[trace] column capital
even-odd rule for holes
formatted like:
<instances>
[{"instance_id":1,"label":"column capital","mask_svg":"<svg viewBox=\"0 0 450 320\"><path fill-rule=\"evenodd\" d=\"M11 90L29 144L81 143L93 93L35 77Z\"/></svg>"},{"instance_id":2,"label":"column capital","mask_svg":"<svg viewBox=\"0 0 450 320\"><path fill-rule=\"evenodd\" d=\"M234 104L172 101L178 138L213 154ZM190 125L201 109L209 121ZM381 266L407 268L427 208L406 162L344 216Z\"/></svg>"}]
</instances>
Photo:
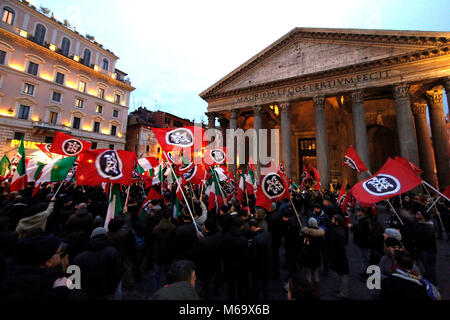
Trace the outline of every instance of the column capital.
<instances>
[{"instance_id":1,"label":"column capital","mask_svg":"<svg viewBox=\"0 0 450 320\"><path fill-rule=\"evenodd\" d=\"M399 84L393 86L393 93L394 99L396 99L409 98L410 90L410 85L408 84Z\"/></svg>"},{"instance_id":2,"label":"column capital","mask_svg":"<svg viewBox=\"0 0 450 320\"><path fill-rule=\"evenodd\" d=\"M414 102L411 106L413 114L416 115L422 114L426 114L427 106L428 105L424 102Z\"/></svg>"},{"instance_id":3,"label":"column capital","mask_svg":"<svg viewBox=\"0 0 450 320\"><path fill-rule=\"evenodd\" d=\"M282 113L287 112L291 111L290 110L290 108L291 104L289 103L281 103L280 106L280 110Z\"/></svg>"},{"instance_id":4,"label":"column capital","mask_svg":"<svg viewBox=\"0 0 450 320\"><path fill-rule=\"evenodd\" d=\"M227 126L229 121L230 120L228 120L224 118L219 118L218 120L221 126Z\"/></svg>"},{"instance_id":5,"label":"column capital","mask_svg":"<svg viewBox=\"0 0 450 320\"><path fill-rule=\"evenodd\" d=\"M352 103L364 103L364 91L362 90L359 90L351 92Z\"/></svg>"},{"instance_id":6,"label":"column capital","mask_svg":"<svg viewBox=\"0 0 450 320\"><path fill-rule=\"evenodd\" d=\"M324 108L325 100L325 96L321 95L322 96L317 96L313 97L313 100L314 108L319 108L323 109Z\"/></svg>"},{"instance_id":7,"label":"column capital","mask_svg":"<svg viewBox=\"0 0 450 320\"><path fill-rule=\"evenodd\" d=\"M239 110L235 109L234 110L230 110L229 114L230 116L230 120L233 119L237 119L239 114Z\"/></svg>"},{"instance_id":8,"label":"column capital","mask_svg":"<svg viewBox=\"0 0 450 320\"><path fill-rule=\"evenodd\" d=\"M435 90L426 91L426 92L425 96L428 103L431 104L435 104L442 103L443 93L443 91L434 89Z\"/></svg>"},{"instance_id":9,"label":"column capital","mask_svg":"<svg viewBox=\"0 0 450 320\"><path fill-rule=\"evenodd\" d=\"M252 110L253 109L254 116L255 115L260 115L263 110L263 106L262 106L256 105L258 106L253 106Z\"/></svg>"},{"instance_id":10,"label":"column capital","mask_svg":"<svg viewBox=\"0 0 450 320\"><path fill-rule=\"evenodd\" d=\"M213 118L217 117L217 114L213 112L205 112L205 115L209 118L207 119L212 118L215 117Z\"/></svg>"}]
</instances>

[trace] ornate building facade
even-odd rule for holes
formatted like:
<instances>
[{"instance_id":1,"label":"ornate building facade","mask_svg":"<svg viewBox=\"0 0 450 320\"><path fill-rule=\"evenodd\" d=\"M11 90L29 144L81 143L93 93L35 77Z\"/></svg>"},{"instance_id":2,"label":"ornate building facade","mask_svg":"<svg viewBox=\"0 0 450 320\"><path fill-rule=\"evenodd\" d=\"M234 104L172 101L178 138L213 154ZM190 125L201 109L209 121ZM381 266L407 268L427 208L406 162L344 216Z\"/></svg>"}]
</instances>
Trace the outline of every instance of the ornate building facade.
<instances>
[{"instance_id":1,"label":"ornate building facade","mask_svg":"<svg viewBox=\"0 0 450 320\"><path fill-rule=\"evenodd\" d=\"M1 18L0 25L0 154L4 153L10 156L14 154L20 140L24 136L27 157L43 155L35 145L36 143L51 142L56 132L61 131L89 142L93 143L93 148L105 148L124 149L130 94L134 89L129 80L125 79L126 74L115 67L118 57L95 41L79 34L76 30L58 21L52 16L38 11L25 1L7 0L1 2L0 9Z\"/></svg>"},{"instance_id":2,"label":"ornate building facade","mask_svg":"<svg viewBox=\"0 0 450 320\"><path fill-rule=\"evenodd\" d=\"M353 145L371 172L375 173L383 164L389 156L403 156L424 170L423 178L432 185L444 188L450 184L449 155L449 139L443 105L443 89L449 98L450 84L450 32L303 28L296 28L291 31L204 91L200 95L208 104L209 124L213 127L218 117L222 129L275 128L280 129L281 158L289 175L297 181L304 165L319 168L322 186L328 186L331 181L335 180L341 183L354 183L358 179L352 169L342 167L342 161L348 146Z\"/></svg>"}]
</instances>

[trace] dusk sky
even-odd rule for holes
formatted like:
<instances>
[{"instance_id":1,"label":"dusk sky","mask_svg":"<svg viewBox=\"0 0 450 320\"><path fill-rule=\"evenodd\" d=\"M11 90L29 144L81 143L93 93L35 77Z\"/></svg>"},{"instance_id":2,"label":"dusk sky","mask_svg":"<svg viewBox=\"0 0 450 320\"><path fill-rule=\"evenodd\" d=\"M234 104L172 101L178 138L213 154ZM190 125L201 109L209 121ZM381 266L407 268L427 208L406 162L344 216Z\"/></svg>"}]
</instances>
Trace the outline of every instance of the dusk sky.
<instances>
[{"instance_id":1,"label":"dusk sky","mask_svg":"<svg viewBox=\"0 0 450 320\"><path fill-rule=\"evenodd\" d=\"M160 109L191 120L207 122L205 113L207 105L199 96L201 92L275 41L296 27L384 29L436 31L450 31L450 0L401 1L389 0L365 1L359 0L337 1L286 1L282 0L272 1L261 0L255 1L236 0L222 1L211 0L171 1L133 0L124 1L116 0L31 0L37 7L41 5L51 10L60 21L67 19L80 33L94 35L96 40L120 57L117 68L128 73L135 89L130 102L130 111L142 105L152 110ZM448 114L447 102L444 96L445 113Z\"/></svg>"}]
</instances>

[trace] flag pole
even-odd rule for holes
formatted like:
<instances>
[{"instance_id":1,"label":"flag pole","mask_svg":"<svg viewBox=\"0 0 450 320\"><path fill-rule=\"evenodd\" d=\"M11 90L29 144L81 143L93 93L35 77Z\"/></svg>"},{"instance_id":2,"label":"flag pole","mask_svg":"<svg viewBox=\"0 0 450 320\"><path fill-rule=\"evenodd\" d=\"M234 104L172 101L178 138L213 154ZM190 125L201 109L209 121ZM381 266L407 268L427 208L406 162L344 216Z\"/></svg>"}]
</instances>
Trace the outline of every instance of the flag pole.
<instances>
[{"instance_id":1,"label":"flag pole","mask_svg":"<svg viewBox=\"0 0 450 320\"><path fill-rule=\"evenodd\" d=\"M295 213L301 228L303 228L303 226L301 222L301 220L294 204L290 195L289 196L290 201Z\"/></svg>"},{"instance_id":2,"label":"flag pole","mask_svg":"<svg viewBox=\"0 0 450 320\"><path fill-rule=\"evenodd\" d=\"M195 228L197 232L197 236L200 237L200 233L201 234L195 221L193 214L186 197L184 193L183 189L175 173L175 179L180 190L182 194L187 206L191 217ZM167 160L172 171L173 173L174 171L172 165L169 160L166 152L164 150L163 152Z\"/></svg>"},{"instance_id":3,"label":"flag pole","mask_svg":"<svg viewBox=\"0 0 450 320\"><path fill-rule=\"evenodd\" d=\"M443 194L436 189L428 183L426 181L422 180L422 184L423 184L429 187L442 197L446 199L446 200L450 202L450 199L448 198Z\"/></svg>"},{"instance_id":4,"label":"flag pole","mask_svg":"<svg viewBox=\"0 0 450 320\"><path fill-rule=\"evenodd\" d=\"M128 186L127 195L124 207L124 212L127 212L129 200L131 185L129 187Z\"/></svg>"},{"instance_id":5,"label":"flag pole","mask_svg":"<svg viewBox=\"0 0 450 320\"><path fill-rule=\"evenodd\" d=\"M428 207L427 213L430 212L433 207L434 207L435 211L435 213L438 217L441 225L442 226L442 230L446 237L448 241L448 238L447 233L445 227L443 223L439 212L435 206L437 203L442 197L441 194L433 203L429 208ZM423 184L428 194L431 198L431 196L425 184ZM423 181L421 182L423 183Z\"/></svg>"}]
</instances>

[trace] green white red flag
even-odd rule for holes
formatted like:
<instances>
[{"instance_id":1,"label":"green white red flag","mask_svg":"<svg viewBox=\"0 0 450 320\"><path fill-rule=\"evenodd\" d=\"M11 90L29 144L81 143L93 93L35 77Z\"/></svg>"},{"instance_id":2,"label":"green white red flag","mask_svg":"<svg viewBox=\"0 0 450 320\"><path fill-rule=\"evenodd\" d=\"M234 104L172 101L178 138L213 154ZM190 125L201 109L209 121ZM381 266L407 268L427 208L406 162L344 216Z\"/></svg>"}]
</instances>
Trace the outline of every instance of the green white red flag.
<instances>
[{"instance_id":1,"label":"green white red flag","mask_svg":"<svg viewBox=\"0 0 450 320\"><path fill-rule=\"evenodd\" d=\"M27 186L26 162L26 160L24 142L24 138L23 136L16 157L19 160L14 172L13 175L10 187L10 192L19 191L25 189Z\"/></svg>"}]
</instances>

